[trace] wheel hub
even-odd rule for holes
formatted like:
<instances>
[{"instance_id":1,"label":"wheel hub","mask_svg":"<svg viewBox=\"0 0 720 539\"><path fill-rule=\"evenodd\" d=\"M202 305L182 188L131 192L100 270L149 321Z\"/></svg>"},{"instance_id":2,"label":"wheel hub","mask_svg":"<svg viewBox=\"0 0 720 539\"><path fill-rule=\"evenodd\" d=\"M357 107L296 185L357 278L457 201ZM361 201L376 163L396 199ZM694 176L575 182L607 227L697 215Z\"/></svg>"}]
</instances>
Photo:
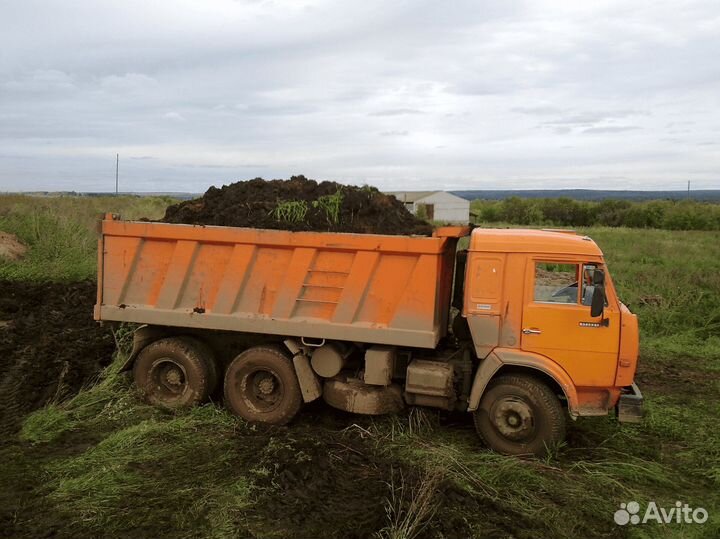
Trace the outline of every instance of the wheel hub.
<instances>
[{"instance_id":1,"label":"wheel hub","mask_svg":"<svg viewBox=\"0 0 720 539\"><path fill-rule=\"evenodd\" d=\"M183 394L187 387L187 376L184 368L174 360L170 358L162 358L155 363L151 370L151 376L158 395L163 399L173 399Z\"/></svg>"},{"instance_id":2,"label":"wheel hub","mask_svg":"<svg viewBox=\"0 0 720 539\"><path fill-rule=\"evenodd\" d=\"M170 368L166 373L165 378L168 383L172 385L177 385L181 383L182 373L176 368Z\"/></svg>"},{"instance_id":3,"label":"wheel hub","mask_svg":"<svg viewBox=\"0 0 720 539\"><path fill-rule=\"evenodd\" d=\"M491 415L492 422L500 433L507 438L514 441L522 441L529 440L534 432L535 426L533 412L531 408L527 403L520 399L512 397L499 400L493 407Z\"/></svg>"},{"instance_id":4,"label":"wheel hub","mask_svg":"<svg viewBox=\"0 0 720 539\"><path fill-rule=\"evenodd\" d=\"M282 400L284 393L283 383L280 379L272 370L261 368L242 376L239 381L240 383L239 390L245 397L250 405L257 410L265 412L273 410Z\"/></svg>"},{"instance_id":5,"label":"wheel hub","mask_svg":"<svg viewBox=\"0 0 720 539\"><path fill-rule=\"evenodd\" d=\"M261 379L258 383L258 389L261 394L265 395L269 395L274 391L275 387L275 382L273 378L268 376Z\"/></svg>"}]
</instances>

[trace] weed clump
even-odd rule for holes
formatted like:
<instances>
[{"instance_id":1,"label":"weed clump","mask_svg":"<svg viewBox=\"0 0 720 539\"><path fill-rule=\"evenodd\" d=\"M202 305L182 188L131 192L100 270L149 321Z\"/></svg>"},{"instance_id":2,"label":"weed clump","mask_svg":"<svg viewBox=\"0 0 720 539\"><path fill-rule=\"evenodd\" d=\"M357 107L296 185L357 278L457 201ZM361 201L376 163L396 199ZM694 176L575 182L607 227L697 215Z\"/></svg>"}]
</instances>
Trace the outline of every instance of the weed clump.
<instances>
[{"instance_id":1,"label":"weed clump","mask_svg":"<svg viewBox=\"0 0 720 539\"><path fill-rule=\"evenodd\" d=\"M299 223L303 222L307 214L308 208L307 202L303 200L298 201L290 201L278 202L278 204L272 212L273 217L278 221L292 223Z\"/></svg>"},{"instance_id":2,"label":"weed clump","mask_svg":"<svg viewBox=\"0 0 720 539\"><path fill-rule=\"evenodd\" d=\"M324 212L329 224L338 224L340 221L340 212L343 196L341 189L339 189L334 195L326 195L320 196L317 200L312 203L314 208L319 208Z\"/></svg>"}]
</instances>

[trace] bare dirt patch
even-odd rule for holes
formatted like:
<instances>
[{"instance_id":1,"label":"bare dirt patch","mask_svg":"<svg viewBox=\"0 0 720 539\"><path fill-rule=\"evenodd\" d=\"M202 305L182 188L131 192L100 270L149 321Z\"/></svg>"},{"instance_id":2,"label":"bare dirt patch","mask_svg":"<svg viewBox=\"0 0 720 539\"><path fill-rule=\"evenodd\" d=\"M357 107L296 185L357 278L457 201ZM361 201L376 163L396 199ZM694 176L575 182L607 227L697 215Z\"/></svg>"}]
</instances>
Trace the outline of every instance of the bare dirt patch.
<instances>
[{"instance_id":1,"label":"bare dirt patch","mask_svg":"<svg viewBox=\"0 0 720 539\"><path fill-rule=\"evenodd\" d=\"M27 251L27 247L19 241L19 240L15 235L0 231L0 257L9 260L14 261L22 259Z\"/></svg>"},{"instance_id":2,"label":"bare dirt patch","mask_svg":"<svg viewBox=\"0 0 720 539\"><path fill-rule=\"evenodd\" d=\"M640 359L638 363L638 368L635 380L642 389L660 395L672 395L678 397L683 401L689 404L698 399L714 398L717 393L718 381L717 377L698 366L698 361L688 357L678 357L672 362L664 362Z\"/></svg>"},{"instance_id":3,"label":"bare dirt patch","mask_svg":"<svg viewBox=\"0 0 720 539\"><path fill-rule=\"evenodd\" d=\"M93 319L92 314L96 296L96 284L89 281L74 283L44 283L0 281L0 395L0 435L7 435L16 430L25 414L46 404L55 398L59 399L75 393L111 361L115 343L109 329L100 327Z\"/></svg>"}]
</instances>

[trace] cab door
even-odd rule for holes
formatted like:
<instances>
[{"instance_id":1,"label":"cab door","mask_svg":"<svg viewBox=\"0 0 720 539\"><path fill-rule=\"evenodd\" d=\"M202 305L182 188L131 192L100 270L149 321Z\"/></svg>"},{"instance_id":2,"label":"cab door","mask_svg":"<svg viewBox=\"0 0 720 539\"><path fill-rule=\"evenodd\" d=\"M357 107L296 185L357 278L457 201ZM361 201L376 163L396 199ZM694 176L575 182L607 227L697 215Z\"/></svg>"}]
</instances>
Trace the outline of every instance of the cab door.
<instances>
[{"instance_id":1,"label":"cab door","mask_svg":"<svg viewBox=\"0 0 720 539\"><path fill-rule=\"evenodd\" d=\"M536 258L527 262L522 322L521 349L548 357L563 367L577 386L613 386L616 372L620 332L620 314L614 297L610 297L601 317L591 318L588 298L593 294L587 276L593 267L602 266L596 262L586 262L574 260L554 260L550 258Z\"/></svg>"}]
</instances>

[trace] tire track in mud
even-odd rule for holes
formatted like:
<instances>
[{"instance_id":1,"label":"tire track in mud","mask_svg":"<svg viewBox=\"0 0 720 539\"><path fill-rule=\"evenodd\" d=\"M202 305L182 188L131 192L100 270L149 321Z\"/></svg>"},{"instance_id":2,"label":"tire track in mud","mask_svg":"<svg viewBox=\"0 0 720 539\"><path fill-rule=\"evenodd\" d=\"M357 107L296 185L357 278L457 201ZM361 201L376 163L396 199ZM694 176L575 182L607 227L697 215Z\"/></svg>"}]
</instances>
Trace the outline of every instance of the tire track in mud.
<instances>
[{"instance_id":1,"label":"tire track in mud","mask_svg":"<svg viewBox=\"0 0 720 539\"><path fill-rule=\"evenodd\" d=\"M8 371L2 373L2 378L0 381L0 437L7 439L19 428L21 420L26 408L25 403L22 398L23 389L22 378L22 372L26 367L27 361L20 361L10 367Z\"/></svg>"}]
</instances>

